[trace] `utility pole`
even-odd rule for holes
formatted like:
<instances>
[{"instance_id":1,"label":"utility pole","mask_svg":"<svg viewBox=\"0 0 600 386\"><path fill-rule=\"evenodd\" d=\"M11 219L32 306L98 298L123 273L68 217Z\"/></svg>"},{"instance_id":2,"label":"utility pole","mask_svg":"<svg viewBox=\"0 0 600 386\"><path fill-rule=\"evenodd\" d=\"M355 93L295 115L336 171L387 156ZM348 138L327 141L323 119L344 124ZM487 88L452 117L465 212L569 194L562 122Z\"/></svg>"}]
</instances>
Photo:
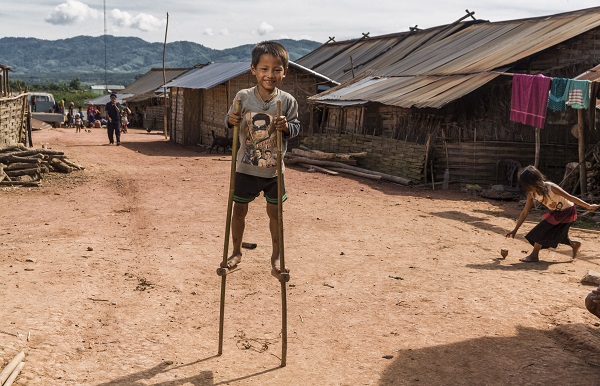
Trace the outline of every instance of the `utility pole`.
<instances>
[{"instance_id":1,"label":"utility pole","mask_svg":"<svg viewBox=\"0 0 600 386\"><path fill-rule=\"evenodd\" d=\"M106 12L106 0L104 0L103 3L104 23L104 53L105 59L104 72L104 76L105 90L108 95L107 73L107 48L106 37L107 33Z\"/></svg>"}]
</instances>

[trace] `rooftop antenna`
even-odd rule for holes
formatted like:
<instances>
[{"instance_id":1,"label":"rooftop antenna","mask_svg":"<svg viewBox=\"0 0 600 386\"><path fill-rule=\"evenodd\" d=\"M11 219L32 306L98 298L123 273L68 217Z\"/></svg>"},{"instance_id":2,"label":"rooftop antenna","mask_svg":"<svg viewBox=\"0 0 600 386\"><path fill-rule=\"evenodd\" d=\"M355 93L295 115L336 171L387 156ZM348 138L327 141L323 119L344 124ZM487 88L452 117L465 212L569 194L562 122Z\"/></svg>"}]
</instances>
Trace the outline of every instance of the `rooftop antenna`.
<instances>
[{"instance_id":1,"label":"rooftop antenna","mask_svg":"<svg viewBox=\"0 0 600 386\"><path fill-rule=\"evenodd\" d=\"M105 58L104 75L104 79L105 89L106 93L108 93L107 74L107 50L106 37L107 33L106 14L106 0L104 0L103 3L104 23L104 54Z\"/></svg>"}]
</instances>

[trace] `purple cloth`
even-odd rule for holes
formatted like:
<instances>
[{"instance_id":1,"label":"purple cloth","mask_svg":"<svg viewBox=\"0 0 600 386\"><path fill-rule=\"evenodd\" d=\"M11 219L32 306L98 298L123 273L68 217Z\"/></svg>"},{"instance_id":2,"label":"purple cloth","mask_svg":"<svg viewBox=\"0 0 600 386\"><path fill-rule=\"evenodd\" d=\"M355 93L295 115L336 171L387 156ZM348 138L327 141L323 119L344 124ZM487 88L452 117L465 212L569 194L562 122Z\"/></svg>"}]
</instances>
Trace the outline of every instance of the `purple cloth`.
<instances>
[{"instance_id":1,"label":"purple cloth","mask_svg":"<svg viewBox=\"0 0 600 386\"><path fill-rule=\"evenodd\" d=\"M545 121L549 91L553 79L540 74L536 75L515 74L513 78L511 103L510 120L538 128L543 128Z\"/></svg>"}]
</instances>

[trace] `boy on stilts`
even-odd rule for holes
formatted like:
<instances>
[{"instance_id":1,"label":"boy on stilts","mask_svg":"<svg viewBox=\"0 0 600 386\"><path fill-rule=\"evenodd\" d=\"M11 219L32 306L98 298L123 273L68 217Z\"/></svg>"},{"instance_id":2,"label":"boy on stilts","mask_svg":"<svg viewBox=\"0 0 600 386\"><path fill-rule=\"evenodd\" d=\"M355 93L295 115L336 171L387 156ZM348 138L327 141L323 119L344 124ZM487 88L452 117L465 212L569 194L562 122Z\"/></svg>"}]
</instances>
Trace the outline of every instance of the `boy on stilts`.
<instances>
[{"instance_id":1,"label":"boy on stilts","mask_svg":"<svg viewBox=\"0 0 600 386\"><path fill-rule=\"evenodd\" d=\"M227 269L234 269L242 260L242 241L245 228L245 220L248 210L248 204L263 192L267 202L266 206L272 242L271 267L271 274L279 279L281 272L279 257L277 167L268 157L273 157L277 149L277 131L282 132L282 158L287 148L287 141L299 134L300 124L298 117L298 103L292 95L277 88L283 81L288 70L289 59L287 50L279 42L267 41L256 44L252 51L251 73L256 77L257 86L239 91L235 97L241 104L241 114L236 113L235 104L232 104L226 117L227 128L239 125L239 139L240 147L237 154L235 180L233 200L234 204L231 222L231 230L233 246L233 252L227 261ZM277 115L277 101L281 101L281 115ZM287 199L286 189L282 189L282 202Z\"/></svg>"}]
</instances>

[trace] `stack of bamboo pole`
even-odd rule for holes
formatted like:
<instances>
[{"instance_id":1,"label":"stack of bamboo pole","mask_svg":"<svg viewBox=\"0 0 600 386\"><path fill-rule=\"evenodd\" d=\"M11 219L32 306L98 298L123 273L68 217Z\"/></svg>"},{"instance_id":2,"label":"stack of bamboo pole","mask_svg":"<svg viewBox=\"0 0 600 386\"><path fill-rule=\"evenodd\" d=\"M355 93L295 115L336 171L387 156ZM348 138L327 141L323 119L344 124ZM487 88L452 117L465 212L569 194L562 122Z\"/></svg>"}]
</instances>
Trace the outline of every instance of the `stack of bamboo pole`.
<instances>
[{"instance_id":1,"label":"stack of bamboo pole","mask_svg":"<svg viewBox=\"0 0 600 386\"><path fill-rule=\"evenodd\" d=\"M21 352L12 359L0 373L0 386L11 386L17 377L20 373L25 364L23 361L25 354L24 352Z\"/></svg>"},{"instance_id":2,"label":"stack of bamboo pole","mask_svg":"<svg viewBox=\"0 0 600 386\"><path fill-rule=\"evenodd\" d=\"M83 167L67 159L63 152L44 148L40 149L34 149L28 148L21 144L18 144L0 148L0 186L12 185L31 186L39 186L40 181L43 173L54 172L69 173L75 170L83 170Z\"/></svg>"}]
</instances>

